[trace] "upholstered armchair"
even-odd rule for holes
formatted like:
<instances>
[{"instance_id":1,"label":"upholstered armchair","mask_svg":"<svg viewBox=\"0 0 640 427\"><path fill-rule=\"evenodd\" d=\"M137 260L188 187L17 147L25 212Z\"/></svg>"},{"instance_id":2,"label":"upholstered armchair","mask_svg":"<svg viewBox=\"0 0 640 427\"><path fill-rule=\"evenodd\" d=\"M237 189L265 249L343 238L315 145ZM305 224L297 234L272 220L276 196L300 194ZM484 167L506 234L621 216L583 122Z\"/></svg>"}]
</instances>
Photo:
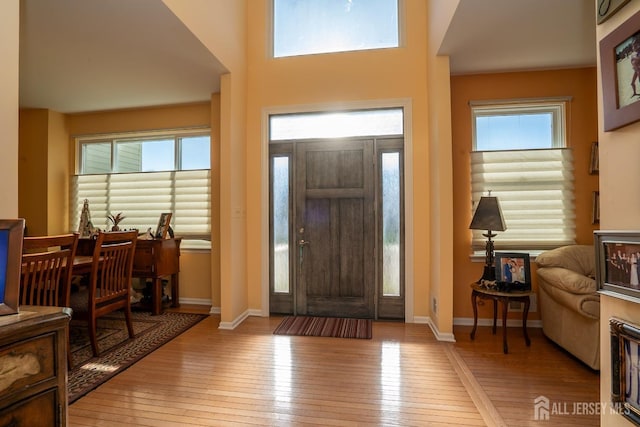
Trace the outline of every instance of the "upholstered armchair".
<instances>
[{"instance_id":1,"label":"upholstered armchair","mask_svg":"<svg viewBox=\"0 0 640 427\"><path fill-rule=\"evenodd\" d=\"M585 245L572 245L558 248L544 252L536 257L540 310L544 334L594 370L600 370L599 335L600 301L595 280L595 252L593 246Z\"/></svg>"}]
</instances>

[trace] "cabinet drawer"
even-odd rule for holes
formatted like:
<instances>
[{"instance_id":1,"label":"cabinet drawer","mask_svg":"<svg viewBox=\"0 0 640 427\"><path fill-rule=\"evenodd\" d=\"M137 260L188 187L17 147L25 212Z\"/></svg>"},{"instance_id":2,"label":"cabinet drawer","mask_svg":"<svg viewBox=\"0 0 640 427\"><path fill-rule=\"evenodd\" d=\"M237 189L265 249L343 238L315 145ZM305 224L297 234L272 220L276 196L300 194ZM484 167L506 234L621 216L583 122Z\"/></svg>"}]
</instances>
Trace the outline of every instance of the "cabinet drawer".
<instances>
[{"instance_id":1,"label":"cabinet drawer","mask_svg":"<svg viewBox=\"0 0 640 427\"><path fill-rule=\"evenodd\" d=\"M56 354L55 350L56 338L55 333L47 333L27 340L14 343L0 348L0 401L4 400L13 394L30 388L35 385L51 379L56 382Z\"/></svg>"},{"instance_id":2,"label":"cabinet drawer","mask_svg":"<svg viewBox=\"0 0 640 427\"><path fill-rule=\"evenodd\" d=\"M17 426L40 427L47 427L59 425L57 414L58 403L56 390L52 389L19 402L7 408L0 411L0 426Z\"/></svg>"}]
</instances>

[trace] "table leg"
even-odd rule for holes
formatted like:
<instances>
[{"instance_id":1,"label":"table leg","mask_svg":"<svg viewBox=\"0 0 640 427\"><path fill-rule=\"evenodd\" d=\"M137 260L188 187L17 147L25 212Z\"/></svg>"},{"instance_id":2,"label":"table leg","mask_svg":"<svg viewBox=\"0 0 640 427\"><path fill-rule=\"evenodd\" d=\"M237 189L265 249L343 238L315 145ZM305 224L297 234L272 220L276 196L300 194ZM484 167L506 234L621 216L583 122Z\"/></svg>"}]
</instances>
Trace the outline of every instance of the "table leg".
<instances>
[{"instance_id":1,"label":"table leg","mask_svg":"<svg viewBox=\"0 0 640 427\"><path fill-rule=\"evenodd\" d=\"M495 335L497 330L497 301L494 297L493 299L493 324L492 331L493 335Z\"/></svg>"},{"instance_id":2,"label":"table leg","mask_svg":"<svg viewBox=\"0 0 640 427\"><path fill-rule=\"evenodd\" d=\"M152 315L158 315L162 313L162 282L161 278L152 279L152 294L151 303Z\"/></svg>"},{"instance_id":3,"label":"table leg","mask_svg":"<svg viewBox=\"0 0 640 427\"><path fill-rule=\"evenodd\" d=\"M472 330L470 334L470 336L471 340L474 340L477 327L478 314L477 307L477 294L475 290L473 290L471 295L471 299L474 317L474 322Z\"/></svg>"},{"instance_id":4,"label":"table leg","mask_svg":"<svg viewBox=\"0 0 640 427\"><path fill-rule=\"evenodd\" d=\"M503 311L502 309L502 320L503 326L502 324L503 332L503 350L504 354L508 354L507 335L507 321L508 303L508 299L503 299L502 301L501 299Z\"/></svg>"},{"instance_id":5,"label":"table leg","mask_svg":"<svg viewBox=\"0 0 640 427\"><path fill-rule=\"evenodd\" d=\"M179 273L176 273L171 276L171 289L172 299L171 306L174 307L178 307L180 306L179 301Z\"/></svg>"},{"instance_id":6,"label":"table leg","mask_svg":"<svg viewBox=\"0 0 640 427\"><path fill-rule=\"evenodd\" d=\"M528 335L527 326L527 321L528 313L530 306L530 299L531 298L527 297L524 299L524 303L523 320L522 318L523 326L523 333L525 340L527 346L530 346L530 340Z\"/></svg>"}]
</instances>

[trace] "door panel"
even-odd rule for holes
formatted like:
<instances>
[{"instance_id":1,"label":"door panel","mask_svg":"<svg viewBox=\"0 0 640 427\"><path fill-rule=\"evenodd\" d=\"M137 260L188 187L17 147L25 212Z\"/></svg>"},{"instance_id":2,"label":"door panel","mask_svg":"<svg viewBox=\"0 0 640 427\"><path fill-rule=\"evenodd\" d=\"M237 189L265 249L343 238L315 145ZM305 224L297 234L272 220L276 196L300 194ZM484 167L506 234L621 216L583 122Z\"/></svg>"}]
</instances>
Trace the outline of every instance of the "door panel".
<instances>
[{"instance_id":1,"label":"door panel","mask_svg":"<svg viewBox=\"0 0 640 427\"><path fill-rule=\"evenodd\" d=\"M364 140L311 142L298 144L296 156L296 207L297 229L304 231L298 234L299 267L296 308L299 314L344 316L349 317L373 317L375 313L374 302L375 265L374 246L375 239L373 167L373 142Z\"/></svg>"}]
</instances>

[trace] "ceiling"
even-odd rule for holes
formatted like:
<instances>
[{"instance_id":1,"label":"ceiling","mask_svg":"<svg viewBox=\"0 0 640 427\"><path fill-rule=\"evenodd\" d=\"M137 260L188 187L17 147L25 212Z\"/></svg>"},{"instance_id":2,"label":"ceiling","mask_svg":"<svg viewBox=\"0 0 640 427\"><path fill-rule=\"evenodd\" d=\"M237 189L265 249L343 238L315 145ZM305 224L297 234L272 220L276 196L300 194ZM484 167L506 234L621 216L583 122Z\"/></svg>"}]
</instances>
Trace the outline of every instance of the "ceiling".
<instances>
[{"instance_id":1,"label":"ceiling","mask_svg":"<svg viewBox=\"0 0 640 427\"><path fill-rule=\"evenodd\" d=\"M445 36L439 54L450 55L450 68L452 74L464 74L528 70L571 68L596 65L595 4L594 0L461 0Z\"/></svg>"},{"instance_id":2,"label":"ceiling","mask_svg":"<svg viewBox=\"0 0 640 427\"><path fill-rule=\"evenodd\" d=\"M64 113L68 113L196 102L210 100L211 93L219 92L219 75L226 70L207 49L160 0L21 0L19 102L22 108L45 108Z\"/></svg>"},{"instance_id":3,"label":"ceiling","mask_svg":"<svg viewBox=\"0 0 640 427\"><path fill-rule=\"evenodd\" d=\"M219 76L227 70L160 0L21 0L20 55L20 107L25 108L45 108L64 113L68 113L208 101L211 94L219 91ZM462 74L591 66L596 64L594 0L461 0L438 53L450 55L451 74Z\"/></svg>"}]
</instances>

